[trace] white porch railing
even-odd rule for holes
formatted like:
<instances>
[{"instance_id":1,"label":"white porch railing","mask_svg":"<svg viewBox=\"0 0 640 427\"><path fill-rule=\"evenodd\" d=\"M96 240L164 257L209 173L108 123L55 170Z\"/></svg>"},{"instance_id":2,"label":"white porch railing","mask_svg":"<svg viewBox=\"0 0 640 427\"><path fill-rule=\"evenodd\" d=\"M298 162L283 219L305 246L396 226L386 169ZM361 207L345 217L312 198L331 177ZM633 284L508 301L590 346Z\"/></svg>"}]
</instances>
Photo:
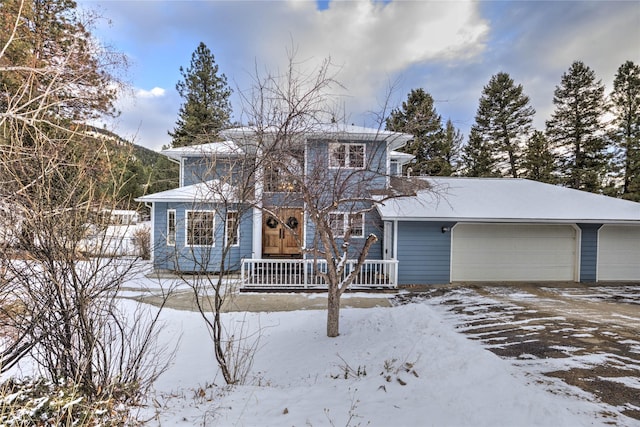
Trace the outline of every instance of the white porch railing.
<instances>
[{"instance_id":1,"label":"white porch railing","mask_svg":"<svg viewBox=\"0 0 640 427\"><path fill-rule=\"evenodd\" d=\"M318 272L326 272L327 264L325 260L302 259L244 259L241 268L242 289L262 288L284 289L288 288L303 289L326 289L327 285ZM366 260L350 286L350 289L359 288L397 288L397 260ZM344 275L348 274L355 268L356 260L348 260Z\"/></svg>"}]
</instances>

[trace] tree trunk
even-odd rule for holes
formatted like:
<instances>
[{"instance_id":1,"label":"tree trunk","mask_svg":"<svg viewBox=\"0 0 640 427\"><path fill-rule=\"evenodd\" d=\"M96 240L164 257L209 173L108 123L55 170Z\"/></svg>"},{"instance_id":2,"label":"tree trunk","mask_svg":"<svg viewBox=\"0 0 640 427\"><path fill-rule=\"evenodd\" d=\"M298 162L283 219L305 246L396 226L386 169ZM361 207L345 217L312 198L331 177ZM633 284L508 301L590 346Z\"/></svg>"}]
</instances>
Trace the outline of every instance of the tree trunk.
<instances>
[{"instance_id":1,"label":"tree trunk","mask_svg":"<svg viewBox=\"0 0 640 427\"><path fill-rule=\"evenodd\" d=\"M339 321L340 299L339 289L337 285L329 285L328 296L327 331L327 337L337 337L339 334Z\"/></svg>"}]
</instances>

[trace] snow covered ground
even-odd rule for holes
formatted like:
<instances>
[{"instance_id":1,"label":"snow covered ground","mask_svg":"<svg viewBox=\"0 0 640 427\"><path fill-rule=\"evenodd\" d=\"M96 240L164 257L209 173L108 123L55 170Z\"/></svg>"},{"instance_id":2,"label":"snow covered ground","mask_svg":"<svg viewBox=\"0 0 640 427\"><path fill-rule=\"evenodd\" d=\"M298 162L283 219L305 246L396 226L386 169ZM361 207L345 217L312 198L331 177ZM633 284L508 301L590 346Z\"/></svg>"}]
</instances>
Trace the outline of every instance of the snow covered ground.
<instances>
[{"instance_id":1,"label":"snow covered ground","mask_svg":"<svg viewBox=\"0 0 640 427\"><path fill-rule=\"evenodd\" d=\"M236 312L222 314L225 325L231 330L259 339L246 384L227 388L217 368L209 335L198 312L166 308L161 315L166 324L160 339L169 346L178 346L171 368L158 379L139 415L153 426L521 426L640 426L640 422L624 416L614 407L600 402L592 396L559 380L547 377L511 360L502 359L456 329L456 319L446 315L445 309L425 300L389 307L341 309L341 335L336 338L326 338L326 312L322 310L300 310L285 312ZM159 282L141 275L127 284L126 297L157 292ZM122 305L133 311L141 307L154 311L155 307L126 298ZM161 280L163 287L172 286L171 279ZM361 298L356 294L348 294L343 298Z\"/></svg>"},{"instance_id":2,"label":"snow covered ground","mask_svg":"<svg viewBox=\"0 0 640 427\"><path fill-rule=\"evenodd\" d=\"M157 381L151 405L142 411L143 418L153 418L151 425L276 426L561 426L640 425L637 421L622 415L613 407L596 401L589 395L560 381L529 372L507 360L502 359L455 330L454 323L427 302L417 302L399 306L362 309L350 308L341 310L341 336L331 339L325 336L326 312L317 310L262 313L227 313L223 319L231 329L244 328L246 333L258 332L260 341L246 385L227 388L218 372L208 334L198 313L166 309L163 316L168 325L162 336L169 343L180 342L173 366Z\"/></svg>"}]
</instances>

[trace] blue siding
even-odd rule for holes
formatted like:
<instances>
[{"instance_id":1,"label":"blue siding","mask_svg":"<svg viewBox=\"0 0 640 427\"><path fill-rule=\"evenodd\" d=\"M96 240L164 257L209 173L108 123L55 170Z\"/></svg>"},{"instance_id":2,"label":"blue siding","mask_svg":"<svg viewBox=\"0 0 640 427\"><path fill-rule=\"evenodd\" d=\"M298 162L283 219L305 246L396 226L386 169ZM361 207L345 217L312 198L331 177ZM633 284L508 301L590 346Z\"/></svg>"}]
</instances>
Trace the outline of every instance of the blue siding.
<instances>
[{"instance_id":1,"label":"blue siding","mask_svg":"<svg viewBox=\"0 0 640 427\"><path fill-rule=\"evenodd\" d=\"M224 159L196 158L191 157L184 158L182 176L183 181L182 186L186 186L215 179L220 179L226 182L232 181L236 178L236 173L241 167L232 160Z\"/></svg>"},{"instance_id":2,"label":"blue siding","mask_svg":"<svg viewBox=\"0 0 640 427\"><path fill-rule=\"evenodd\" d=\"M204 271L215 272L220 271L220 263L225 241L225 232L226 210L222 207L211 204L199 204L195 206L190 203L154 203L155 222L154 233L154 268L162 270L197 272ZM185 219L187 210L212 210L216 211L215 222L215 245L211 247L194 247L186 246L186 230ZM231 247L225 262L225 269L230 270L239 270L242 258L251 258L253 232L252 223L252 213L250 209L241 216L239 228L239 245ZM176 241L175 246L167 245L166 237L167 209L176 209Z\"/></svg>"},{"instance_id":3,"label":"blue siding","mask_svg":"<svg viewBox=\"0 0 640 427\"><path fill-rule=\"evenodd\" d=\"M387 181L386 168L387 163L386 154L386 143L382 141L312 140L307 147L307 155L306 174L310 177L317 177L324 185L323 189L327 192L326 196L331 197L331 191L339 190L342 196L351 191L355 193L364 191L362 183L366 181L366 190L386 188ZM330 142L361 144L365 144L365 170L359 169L330 169L328 158Z\"/></svg>"},{"instance_id":4,"label":"blue siding","mask_svg":"<svg viewBox=\"0 0 640 427\"><path fill-rule=\"evenodd\" d=\"M441 284L450 282L451 246L451 229L455 223L449 222L412 222L407 221L398 223L398 274L399 284ZM449 227L449 231L442 233L443 226Z\"/></svg>"},{"instance_id":5,"label":"blue siding","mask_svg":"<svg viewBox=\"0 0 640 427\"><path fill-rule=\"evenodd\" d=\"M364 238L352 237L350 242L348 258L354 259L359 255L364 244L367 238L370 234L374 234L378 237L378 241L371 246L366 258L373 260L382 260L383 223L376 209L365 213L365 223ZM308 219L308 215L305 215L306 223L305 247L309 248L314 247L322 248L322 244L316 232L316 227L314 222ZM337 237L336 241L339 247L343 244L343 239Z\"/></svg>"},{"instance_id":6,"label":"blue siding","mask_svg":"<svg viewBox=\"0 0 640 427\"><path fill-rule=\"evenodd\" d=\"M598 231L603 224L578 224L578 225L582 231L581 235L580 282L595 282L597 278L597 263L598 241Z\"/></svg>"}]
</instances>

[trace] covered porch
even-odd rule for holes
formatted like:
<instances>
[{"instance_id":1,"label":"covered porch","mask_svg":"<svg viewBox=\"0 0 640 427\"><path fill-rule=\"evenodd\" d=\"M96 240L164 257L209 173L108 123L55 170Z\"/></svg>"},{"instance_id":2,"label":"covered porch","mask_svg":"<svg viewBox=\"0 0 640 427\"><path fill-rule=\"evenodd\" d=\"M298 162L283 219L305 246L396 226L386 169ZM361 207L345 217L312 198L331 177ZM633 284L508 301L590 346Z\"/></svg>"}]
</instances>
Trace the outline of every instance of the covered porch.
<instances>
[{"instance_id":1,"label":"covered porch","mask_svg":"<svg viewBox=\"0 0 640 427\"><path fill-rule=\"evenodd\" d=\"M327 286L320 273L326 272L327 264L325 260L303 259L243 259L241 266L241 290L290 289L326 289ZM397 289L397 260L366 260L348 289ZM355 268L357 260L347 260L344 276L350 274Z\"/></svg>"}]
</instances>

